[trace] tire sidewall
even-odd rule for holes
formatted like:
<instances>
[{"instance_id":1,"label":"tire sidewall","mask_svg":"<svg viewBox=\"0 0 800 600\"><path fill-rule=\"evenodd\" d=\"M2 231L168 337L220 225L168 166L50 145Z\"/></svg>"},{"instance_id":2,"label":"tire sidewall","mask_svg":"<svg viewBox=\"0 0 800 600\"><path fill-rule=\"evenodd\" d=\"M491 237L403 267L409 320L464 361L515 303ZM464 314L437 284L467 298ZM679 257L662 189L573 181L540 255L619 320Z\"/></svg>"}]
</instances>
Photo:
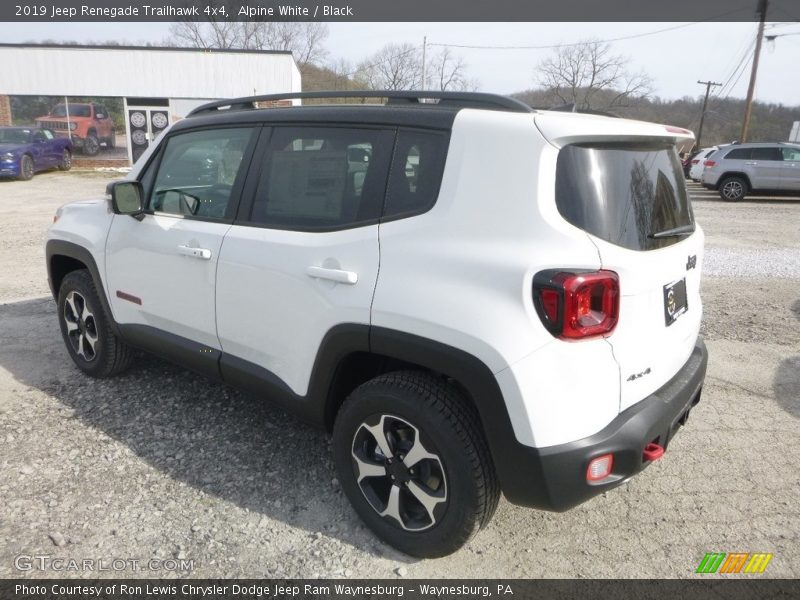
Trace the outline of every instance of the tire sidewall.
<instances>
[{"instance_id":1,"label":"tire sidewall","mask_svg":"<svg viewBox=\"0 0 800 600\"><path fill-rule=\"evenodd\" d=\"M109 343L113 343L113 333L110 329L104 310L96 292L90 276L87 271L75 271L68 274L64 279L59 290L57 309L59 325L64 343L71 358L80 369L90 375L98 375L104 372L109 359ZM77 354L73 348L68 335L64 315L64 309L67 295L72 291L76 291L84 298L94 317L96 327L99 338L95 349L96 355L93 360L87 361Z\"/></svg>"},{"instance_id":2,"label":"tire sidewall","mask_svg":"<svg viewBox=\"0 0 800 600\"><path fill-rule=\"evenodd\" d=\"M89 134L85 140L83 148L85 154L89 156L94 156L99 153L100 145L99 139L93 134ZM90 145L89 140L93 140Z\"/></svg>"},{"instance_id":3,"label":"tire sidewall","mask_svg":"<svg viewBox=\"0 0 800 600\"><path fill-rule=\"evenodd\" d=\"M337 417L333 433L333 447L334 461L344 492L361 518L381 539L409 555L429 557L442 556L458 549L478 528L480 524L471 522L479 504L472 468L463 450L464 443L453 429L451 424L442 414L430 409L414 392L380 385L357 389L351 396ZM439 521L428 529L418 532L407 532L380 517L364 496L357 482L352 463L351 453L353 438L359 426L372 415L386 414L402 418L416 427L424 438L432 440L444 469L448 499L446 511Z\"/></svg>"},{"instance_id":4,"label":"tire sidewall","mask_svg":"<svg viewBox=\"0 0 800 600\"><path fill-rule=\"evenodd\" d=\"M61 163L58 167L63 171L69 171L72 165L71 162L72 157L71 153L68 149L64 149L62 153L62 158Z\"/></svg>"},{"instance_id":5,"label":"tire sidewall","mask_svg":"<svg viewBox=\"0 0 800 600\"><path fill-rule=\"evenodd\" d=\"M24 155L21 160L20 165L20 173L19 178L24 181L31 180L34 174L34 170L33 159L28 155ZM26 171L25 165L30 164L30 171Z\"/></svg>"},{"instance_id":6,"label":"tire sidewall","mask_svg":"<svg viewBox=\"0 0 800 600\"><path fill-rule=\"evenodd\" d=\"M729 177L724 180L720 183L719 190L720 196L724 201L729 202L737 202L742 200L748 192L749 188L745 180L739 177ZM742 187L742 192L739 196L734 198L730 198L725 196L723 191L725 186L729 183L734 181L739 183Z\"/></svg>"}]
</instances>

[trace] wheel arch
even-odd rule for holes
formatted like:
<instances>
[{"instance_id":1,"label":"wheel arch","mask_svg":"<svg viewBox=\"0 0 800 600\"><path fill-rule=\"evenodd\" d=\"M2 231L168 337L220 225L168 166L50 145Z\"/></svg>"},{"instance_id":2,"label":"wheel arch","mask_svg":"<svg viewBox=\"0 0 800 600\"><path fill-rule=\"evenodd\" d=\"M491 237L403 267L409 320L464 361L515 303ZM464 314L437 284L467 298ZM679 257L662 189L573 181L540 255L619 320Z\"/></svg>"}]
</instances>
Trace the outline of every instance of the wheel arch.
<instances>
[{"instance_id":1,"label":"wheel arch","mask_svg":"<svg viewBox=\"0 0 800 600\"><path fill-rule=\"evenodd\" d=\"M48 241L46 245L46 261L48 276L48 282L53 296L57 303L60 286L67 274L75 270L84 269L88 270L94 282L97 293L107 315L112 315L110 307L96 262L90 252L85 248L74 243L63 240L53 240ZM119 335L118 326L112 317L109 324L115 334Z\"/></svg>"},{"instance_id":2,"label":"wheel arch","mask_svg":"<svg viewBox=\"0 0 800 600\"><path fill-rule=\"evenodd\" d=\"M750 180L746 173L742 172L734 171L729 171L722 174L718 180L717 184L716 189L719 190L726 179L732 177L738 177L744 179L748 187L748 191L751 191L753 188Z\"/></svg>"},{"instance_id":3,"label":"wheel arch","mask_svg":"<svg viewBox=\"0 0 800 600\"><path fill-rule=\"evenodd\" d=\"M500 387L493 373L483 361L467 352L440 342L400 331L365 325L341 326L340 333L352 341L359 340L360 347L342 348L338 355L335 345L330 345L330 332L321 348L312 375L309 396L324 399L322 419L326 429L330 430L340 407L349 393L359 385L378 375L395 370L424 370L444 377L453 385L478 413L480 426L487 441L494 466L504 492L509 498L514 496L513 485L520 475L513 472L513 452L517 441Z\"/></svg>"}]
</instances>

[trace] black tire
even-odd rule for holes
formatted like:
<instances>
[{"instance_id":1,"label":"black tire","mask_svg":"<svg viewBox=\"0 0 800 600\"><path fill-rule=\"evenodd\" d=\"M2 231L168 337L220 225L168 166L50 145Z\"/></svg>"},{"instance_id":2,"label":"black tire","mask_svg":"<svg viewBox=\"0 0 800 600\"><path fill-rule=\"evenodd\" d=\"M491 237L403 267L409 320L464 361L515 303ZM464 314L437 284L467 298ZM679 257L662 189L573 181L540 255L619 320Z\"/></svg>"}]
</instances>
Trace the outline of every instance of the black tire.
<instances>
[{"instance_id":1,"label":"black tire","mask_svg":"<svg viewBox=\"0 0 800 600\"><path fill-rule=\"evenodd\" d=\"M64 149L62 155L62 159L58 166L59 170L64 171L70 171L72 164L72 154L68 149Z\"/></svg>"},{"instance_id":2,"label":"black tire","mask_svg":"<svg viewBox=\"0 0 800 600\"><path fill-rule=\"evenodd\" d=\"M441 377L422 372L400 371L379 376L359 386L347 399L337 415L333 432L334 460L343 489L359 515L375 534L390 545L409 555L427 558L444 556L457 551L491 520L499 501L500 491L487 444L475 408ZM369 467L387 470L385 475L375 474L363 478L360 485L356 455L371 452L363 461ZM404 453L418 444L428 453L426 458L407 467ZM391 450L391 459L378 450L377 438L366 427L390 432L383 438ZM399 520L378 513L390 511L389 500L395 486L397 490ZM431 510L416 499L420 490L426 490L425 500L437 498Z\"/></svg>"},{"instance_id":3,"label":"black tire","mask_svg":"<svg viewBox=\"0 0 800 600\"><path fill-rule=\"evenodd\" d=\"M93 279L87 270L75 270L65 276L59 289L57 306L59 322L63 338L70 356L77 366L88 375L99 378L111 377L121 373L129 367L132 361L132 352L129 346L116 337L110 326L110 317L106 313L100 300ZM89 314L84 320L82 314ZM93 345L88 341L93 338ZM76 326L78 329L68 330Z\"/></svg>"},{"instance_id":4,"label":"black tire","mask_svg":"<svg viewBox=\"0 0 800 600\"><path fill-rule=\"evenodd\" d=\"M94 156L98 154L100 148L100 144L95 132L90 132L85 139L83 145L83 153L88 156Z\"/></svg>"},{"instance_id":5,"label":"black tire","mask_svg":"<svg viewBox=\"0 0 800 600\"><path fill-rule=\"evenodd\" d=\"M33 160L31 156L27 155L23 155L21 159L20 166L19 179L26 181L33 178L35 169Z\"/></svg>"},{"instance_id":6,"label":"black tire","mask_svg":"<svg viewBox=\"0 0 800 600\"><path fill-rule=\"evenodd\" d=\"M721 181L718 187L719 194L722 200L730 202L737 202L742 200L749 191L749 187L747 182L744 178L736 176L730 176Z\"/></svg>"}]
</instances>

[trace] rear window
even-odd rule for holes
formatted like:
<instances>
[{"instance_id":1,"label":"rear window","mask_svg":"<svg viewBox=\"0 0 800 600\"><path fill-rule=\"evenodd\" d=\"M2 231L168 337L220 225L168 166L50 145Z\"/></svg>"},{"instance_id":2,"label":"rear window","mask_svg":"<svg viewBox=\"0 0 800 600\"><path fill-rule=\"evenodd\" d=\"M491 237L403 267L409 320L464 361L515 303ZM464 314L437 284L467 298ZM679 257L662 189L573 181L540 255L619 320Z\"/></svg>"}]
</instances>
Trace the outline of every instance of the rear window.
<instances>
[{"instance_id":1,"label":"rear window","mask_svg":"<svg viewBox=\"0 0 800 600\"><path fill-rule=\"evenodd\" d=\"M568 222L597 237L616 245L635 250L651 250L671 245L683 239L680 235L663 235L670 230L693 231L694 220L686 191L682 170L674 146L662 144L583 144L567 146L560 151L557 164L556 199L558 210Z\"/></svg>"}]
</instances>

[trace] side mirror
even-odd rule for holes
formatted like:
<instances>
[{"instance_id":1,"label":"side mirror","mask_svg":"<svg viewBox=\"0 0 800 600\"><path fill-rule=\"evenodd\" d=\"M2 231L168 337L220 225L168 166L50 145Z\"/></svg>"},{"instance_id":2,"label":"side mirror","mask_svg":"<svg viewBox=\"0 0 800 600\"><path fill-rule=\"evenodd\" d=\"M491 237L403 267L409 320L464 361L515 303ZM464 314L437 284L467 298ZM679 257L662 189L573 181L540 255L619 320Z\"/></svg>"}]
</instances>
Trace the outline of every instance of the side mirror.
<instances>
[{"instance_id":1,"label":"side mirror","mask_svg":"<svg viewBox=\"0 0 800 600\"><path fill-rule=\"evenodd\" d=\"M102 113L96 113L96 117L98 120L103 119L105 119L105 115Z\"/></svg>"},{"instance_id":2,"label":"side mirror","mask_svg":"<svg viewBox=\"0 0 800 600\"><path fill-rule=\"evenodd\" d=\"M135 217L139 217L143 212L143 190L141 184L137 181L119 181L110 183L110 188L112 208L115 214L128 215Z\"/></svg>"}]
</instances>

